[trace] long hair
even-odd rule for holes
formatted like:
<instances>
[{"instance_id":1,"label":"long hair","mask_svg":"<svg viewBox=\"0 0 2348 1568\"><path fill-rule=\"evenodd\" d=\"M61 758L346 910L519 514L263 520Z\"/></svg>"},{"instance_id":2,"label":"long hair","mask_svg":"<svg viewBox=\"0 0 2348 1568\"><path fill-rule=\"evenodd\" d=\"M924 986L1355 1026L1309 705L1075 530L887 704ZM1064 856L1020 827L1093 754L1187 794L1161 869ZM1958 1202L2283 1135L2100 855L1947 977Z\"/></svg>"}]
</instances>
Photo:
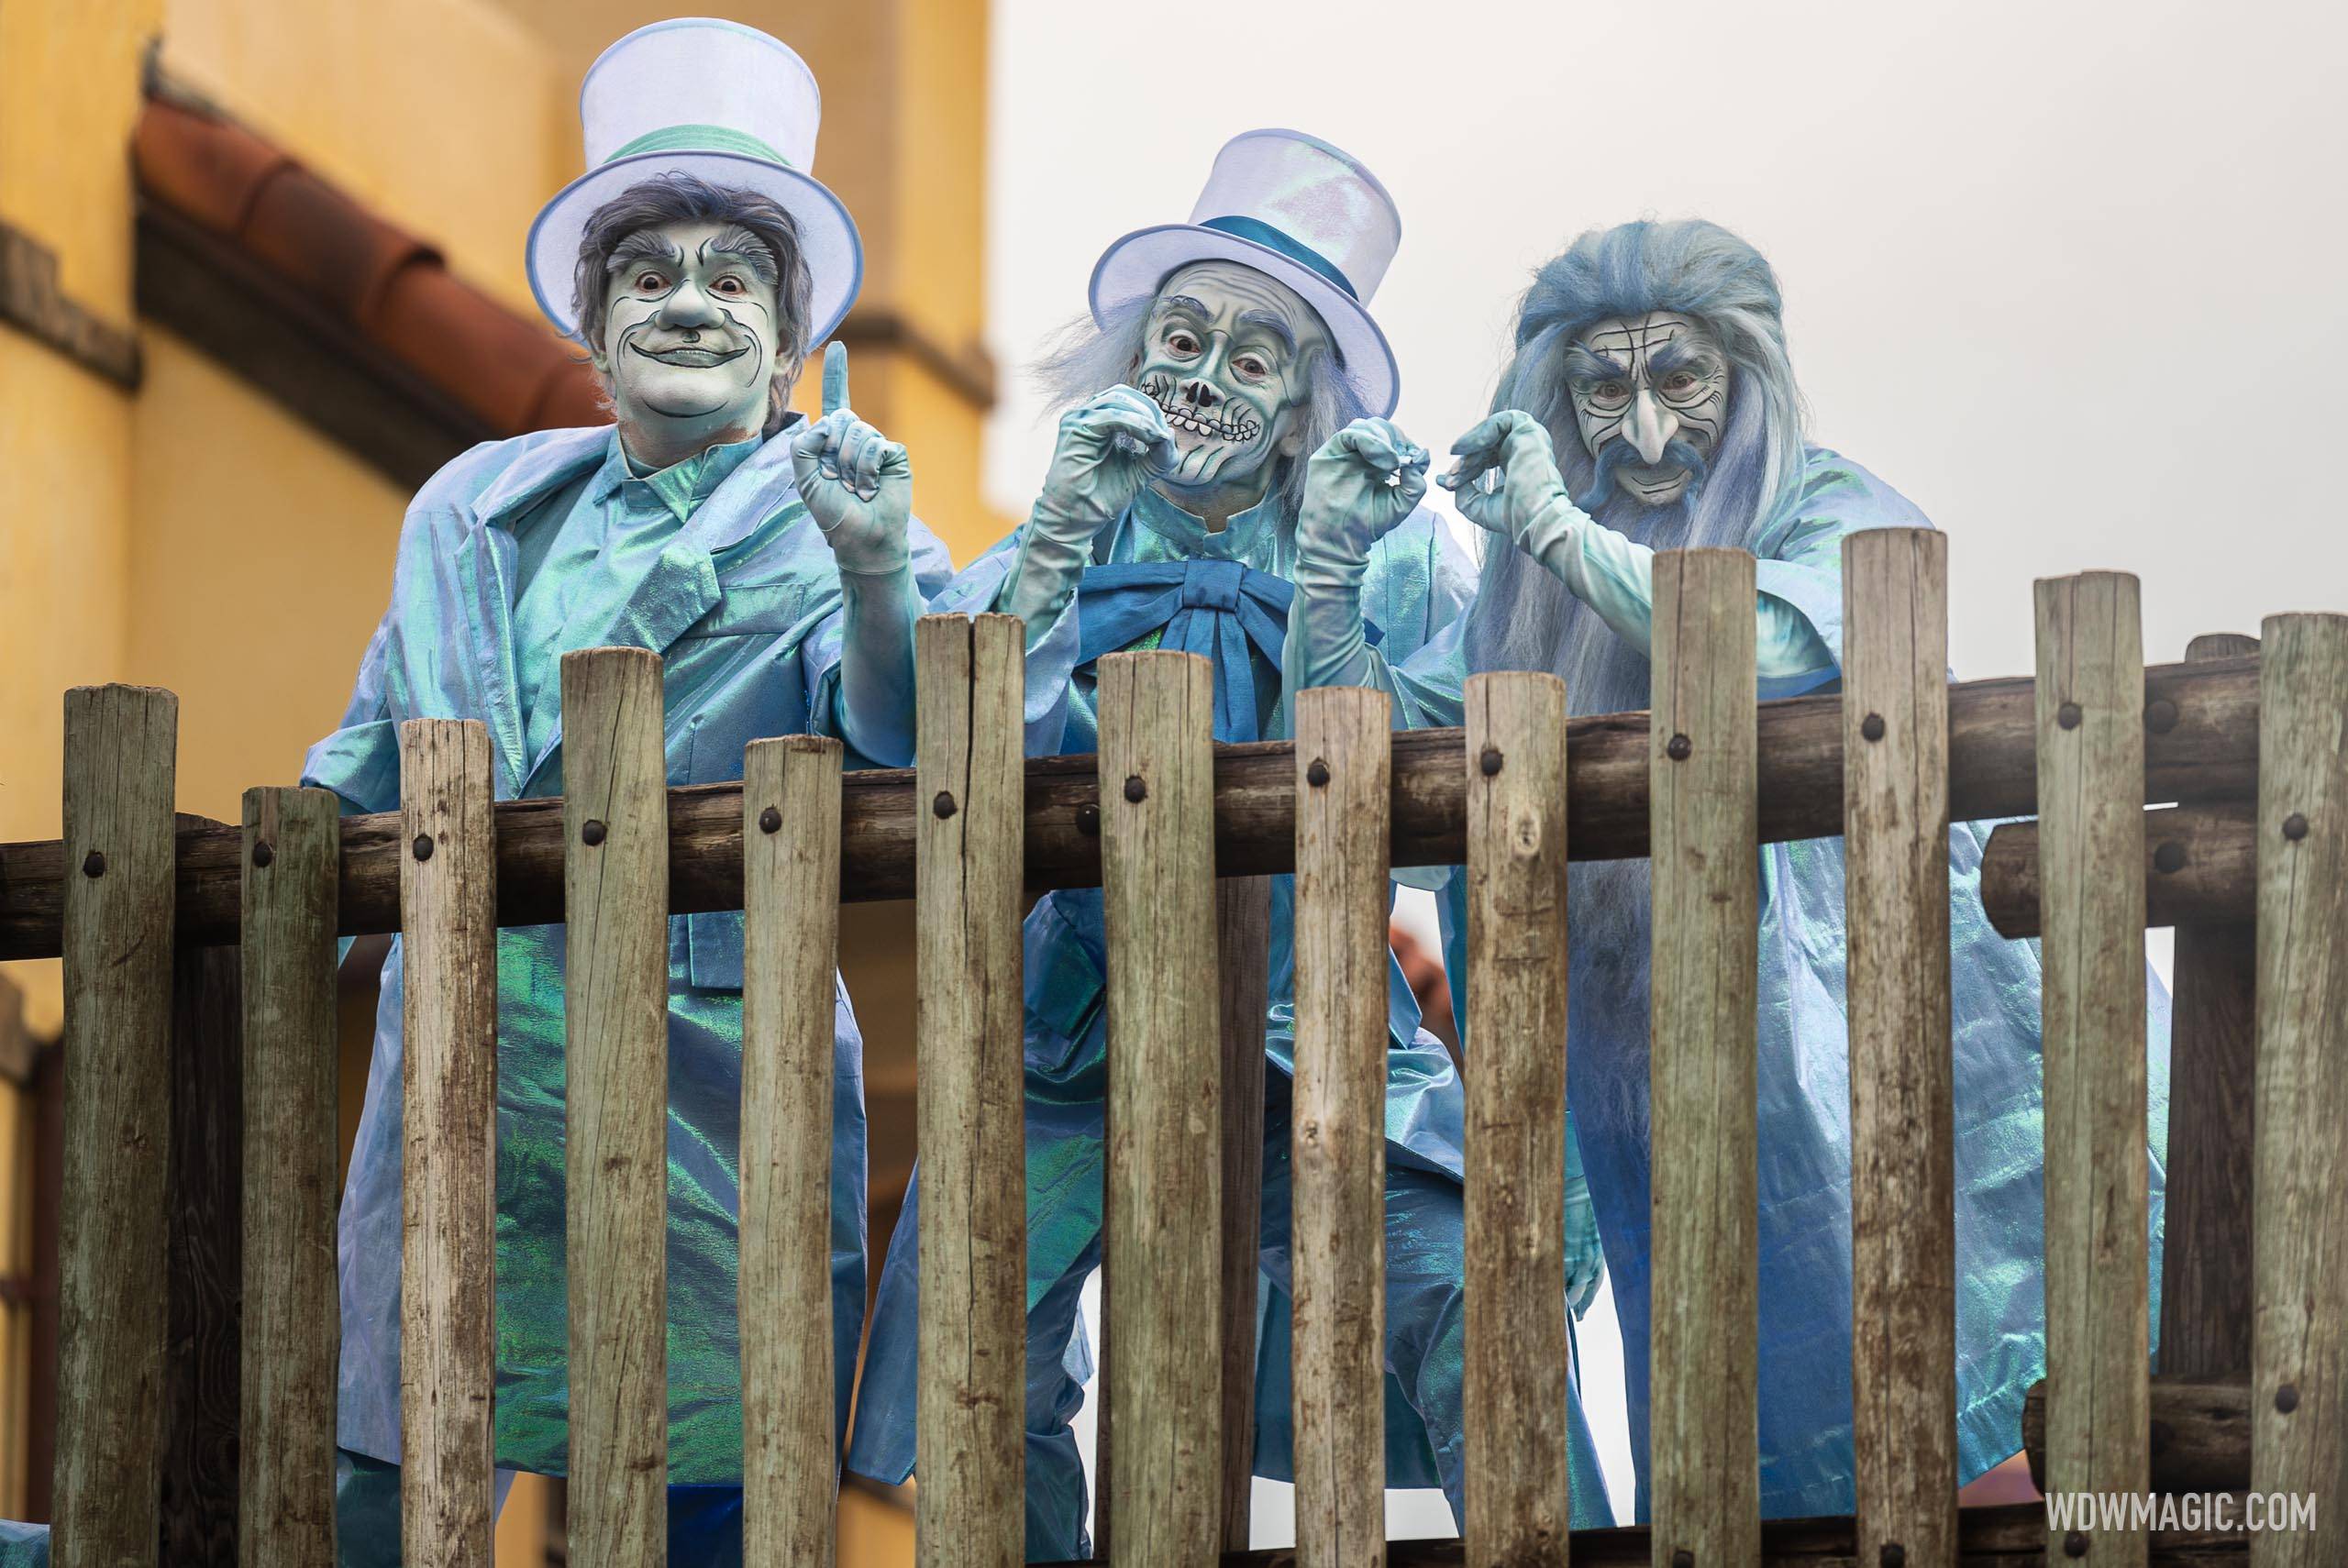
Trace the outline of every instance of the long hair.
<instances>
[{"instance_id":1,"label":"long hair","mask_svg":"<svg viewBox=\"0 0 2348 1568\"><path fill-rule=\"evenodd\" d=\"M1562 354L1580 332L1606 318L1668 310L1700 318L1721 341L1731 365L1728 422L1695 499L1649 508L1617 492L1598 508L1595 520L1656 549L1711 546L1765 551L1770 528L1799 488L1804 460L1803 415L1785 345L1778 283L1760 252L1717 224L1693 221L1633 223L1584 234L1538 271L1520 307L1513 355L1500 381L1492 407L1529 412L1548 428L1569 494L1586 493L1596 468L1582 443L1562 370ZM1578 601L1543 565L1499 540L1490 542L1463 635L1470 670L1548 670L1566 679L1570 711L1580 715L1645 709L1651 703L1649 659ZM1571 993L1624 1009L1623 1039L1573 1055L1576 1115L1594 1127L1628 1124L1644 1137L1648 1088L1645 1023L1651 883L1645 859L1578 865L1569 884L1568 922L1574 935Z\"/></svg>"},{"instance_id":2,"label":"long hair","mask_svg":"<svg viewBox=\"0 0 2348 1568\"><path fill-rule=\"evenodd\" d=\"M1046 395L1047 411L1055 415L1114 385L1132 382L1139 373L1154 296L1144 296L1111 308L1100 323L1088 312L1070 319L1054 335L1032 369L1034 382ZM1307 367L1309 399L1303 416L1301 443L1294 457L1275 456L1267 493L1278 497L1282 525L1292 527L1301 512L1308 458L1339 430L1368 412L1362 394L1332 351L1313 354Z\"/></svg>"},{"instance_id":3,"label":"long hair","mask_svg":"<svg viewBox=\"0 0 2348 1568\"><path fill-rule=\"evenodd\" d=\"M574 309L580 337L600 360L604 352L604 310L608 301L613 254L629 236L673 223L693 222L737 225L758 239L770 254L774 275L761 280L776 287L779 305L773 376L763 434L770 436L780 428L810 345L813 278L792 215L773 198L748 189L714 185L692 175L668 171L629 186L590 215L583 229L574 272ZM598 370L604 403L611 403L609 375Z\"/></svg>"}]
</instances>

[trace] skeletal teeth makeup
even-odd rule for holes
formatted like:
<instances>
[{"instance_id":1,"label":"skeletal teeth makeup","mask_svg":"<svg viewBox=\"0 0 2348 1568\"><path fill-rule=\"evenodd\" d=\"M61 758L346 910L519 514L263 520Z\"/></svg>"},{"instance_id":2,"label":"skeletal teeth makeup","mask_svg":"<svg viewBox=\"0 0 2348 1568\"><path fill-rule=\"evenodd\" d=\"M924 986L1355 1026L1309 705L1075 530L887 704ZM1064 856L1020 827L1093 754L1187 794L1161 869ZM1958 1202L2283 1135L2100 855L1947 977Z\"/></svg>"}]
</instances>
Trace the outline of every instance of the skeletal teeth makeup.
<instances>
[{"instance_id":1,"label":"skeletal teeth makeup","mask_svg":"<svg viewBox=\"0 0 2348 1568\"><path fill-rule=\"evenodd\" d=\"M1252 442L1262 433L1262 424L1243 411L1225 420L1193 410L1176 398L1173 380L1158 374L1143 377L1140 389L1165 411L1169 425L1178 432L1188 432L1238 445Z\"/></svg>"},{"instance_id":2,"label":"skeletal teeth makeup","mask_svg":"<svg viewBox=\"0 0 2348 1568\"><path fill-rule=\"evenodd\" d=\"M1310 368L1313 356L1330 351L1328 337L1317 315L1292 291L1261 272L1237 263L1213 261L1184 267L1166 280L1152 308L1135 385L1163 410L1180 453L1172 472L1158 482L1175 498L1237 488L1250 491L1242 502L1252 505L1272 482L1275 457L1292 456L1293 433L1311 397Z\"/></svg>"}]
</instances>

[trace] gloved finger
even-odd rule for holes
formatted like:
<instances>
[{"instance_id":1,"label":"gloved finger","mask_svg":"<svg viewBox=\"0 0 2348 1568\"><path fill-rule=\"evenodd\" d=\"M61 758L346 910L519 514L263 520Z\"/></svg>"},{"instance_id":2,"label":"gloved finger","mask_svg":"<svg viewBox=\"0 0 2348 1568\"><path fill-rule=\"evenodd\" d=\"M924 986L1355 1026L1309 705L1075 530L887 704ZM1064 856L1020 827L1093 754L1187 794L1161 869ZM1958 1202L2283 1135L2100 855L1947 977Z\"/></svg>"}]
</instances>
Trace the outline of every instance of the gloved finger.
<instances>
[{"instance_id":1,"label":"gloved finger","mask_svg":"<svg viewBox=\"0 0 2348 1568\"><path fill-rule=\"evenodd\" d=\"M1348 454L1364 466L1381 474L1390 474L1401 466L1403 452L1410 445L1400 437L1399 433L1382 420L1357 420L1340 430L1332 439L1327 449Z\"/></svg>"},{"instance_id":2,"label":"gloved finger","mask_svg":"<svg viewBox=\"0 0 2348 1568\"><path fill-rule=\"evenodd\" d=\"M834 339L826 348L822 385L822 413L827 415L849 406L847 360L847 351L844 343Z\"/></svg>"},{"instance_id":3,"label":"gloved finger","mask_svg":"<svg viewBox=\"0 0 2348 1568\"><path fill-rule=\"evenodd\" d=\"M1483 491L1472 483L1455 491L1456 507L1460 513L1480 528L1506 537L1508 534L1504 507L1494 494Z\"/></svg>"},{"instance_id":4,"label":"gloved finger","mask_svg":"<svg viewBox=\"0 0 2348 1568\"><path fill-rule=\"evenodd\" d=\"M1423 488L1431 464L1431 456L1426 449L1406 441L1399 447L1394 472L1400 480L1415 474Z\"/></svg>"},{"instance_id":5,"label":"gloved finger","mask_svg":"<svg viewBox=\"0 0 2348 1568\"><path fill-rule=\"evenodd\" d=\"M879 438L879 433L870 425L859 420L846 422L835 448L837 464L843 475L853 478L861 474L865 453Z\"/></svg>"},{"instance_id":6,"label":"gloved finger","mask_svg":"<svg viewBox=\"0 0 2348 1568\"><path fill-rule=\"evenodd\" d=\"M1137 450L1146 450L1162 442L1170 442L1171 433L1161 414L1154 409L1147 414L1134 410L1120 407L1095 409L1086 422L1086 431L1105 443L1118 437L1127 438Z\"/></svg>"},{"instance_id":7,"label":"gloved finger","mask_svg":"<svg viewBox=\"0 0 2348 1568\"><path fill-rule=\"evenodd\" d=\"M1488 474L1495 473L1501 461L1501 453L1496 447L1480 446L1473 447L1455 447L1459 455L1445 474L1442 481L1445 488L1464 495L1471 489L1478 488Z\"/></svg>"},{"instance_id":8,"label":"gloved finger","mask_svg":"<svg viewBox=\"0 0 2348 1568\"><path fill-rule=\"evenodd\" d=\"M1156 401L1130 388L1120 387L1112 389L1092 401L1086 410L1088 423L1118 422L1120 428L1170 435L1164 410Z\"/></svg>"},{"instance_id":9,"label":"gloved finger","mask_svg":"<svg viewBox=\"0 0 2348 1568\"><path fill-rule=\"evenodd\" d=\"M1512 462L1527 456L1535 455L1554 462L1554 449L1548 429L1532 415L1517 411L1506 411L1507 424L1498 443L1506 461Z\"/></svg>"},{"instance_id":10,"label":"gloved finger","mask_svg":"<svg viewBox=\"0 0 2348 1568\"><path fill-rule=\"evenodd\" d=\"M1095 406L1115 405L1138 410L1156 410L1162 415L1163 410L1156 399L1129 383L1120 383L1103 391L1091 401Z\"/></svg>"},{"instance_id":11,"label":"gloved finger","mask_svg":"<svg viewBox=\"0 0 2348 1568\"><path fill-rule=\"evenodd\" d=\"M1451 452L1463 458L1490 451L1500 445L1505 434L1513 425L1510 416L1514 411L1504 410L1488 416L1472 426L1455 440L1450 448Z\"/></svg>"},{"instance_id":12,"label":"gloved finger","mask_svg":"<svg viewBox=\"0 0 2348 1568\"><path fill-rule=\"evenodd\" d=\"M836 426L828 416L803 425L793 436L791 448L795 458L815 458L828 451L833 444Z\"/></svg>"},{"instance_id":13,"label":"gloved finger","mask_svg":"<svg viewBox=\"0 0 2348 1568\"><path fill-rule=\"evenodd\" d=\"M1405 462L1396 473L1392 492L1399 508L1404 513L1416 508L1425 494L1428 480L1425 463L1422 461L1417 463Z\"/></svg>"},{"instance_id":14,"label":"gloved finger","mask_svg":"<svg viewBox=\"0 0 2348 1568\"><path fill-rule=\"evenodd\" d=\"M879 486L883 464L892 443L875 428L867 425L868 439L857 450L855 472L859 488L869 495Z\"/></svg>"}]
</instances>

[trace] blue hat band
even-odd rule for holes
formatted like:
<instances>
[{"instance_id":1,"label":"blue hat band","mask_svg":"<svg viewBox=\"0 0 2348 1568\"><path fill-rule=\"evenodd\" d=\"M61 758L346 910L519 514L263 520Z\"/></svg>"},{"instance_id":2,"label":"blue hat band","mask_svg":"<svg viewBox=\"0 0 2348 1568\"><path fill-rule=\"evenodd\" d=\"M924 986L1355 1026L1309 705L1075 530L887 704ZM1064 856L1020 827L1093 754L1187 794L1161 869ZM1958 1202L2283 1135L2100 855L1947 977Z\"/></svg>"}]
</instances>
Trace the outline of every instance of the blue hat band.
<instances>
[{"instance_id":1,"label":"blue hat band","mask_svg":"<svg viewBox=\"0 0 2348 1568\"><path fill-rule=\"evenodd\" d=\"M1279 252L1318 274L1358 304L1359 295L1348 278L1334 262L1285 233L1258 219L1243 215L1230 215L1205 219L1198 226L1235 236Z\"/></svg>"},{"instance_id":2,"label":"blue hat band","mask_svg":"<svg viewBox=\"0 0 2348 1568\"><path fill-rule=\"evenodd\" d=\"M744 156L791 167L790 160L762 140L732 127L704 124L666 127L643 134L615 151L604 161L608 163L631 156L658 151L720 152Z\"/></svg>"}]
</instances>

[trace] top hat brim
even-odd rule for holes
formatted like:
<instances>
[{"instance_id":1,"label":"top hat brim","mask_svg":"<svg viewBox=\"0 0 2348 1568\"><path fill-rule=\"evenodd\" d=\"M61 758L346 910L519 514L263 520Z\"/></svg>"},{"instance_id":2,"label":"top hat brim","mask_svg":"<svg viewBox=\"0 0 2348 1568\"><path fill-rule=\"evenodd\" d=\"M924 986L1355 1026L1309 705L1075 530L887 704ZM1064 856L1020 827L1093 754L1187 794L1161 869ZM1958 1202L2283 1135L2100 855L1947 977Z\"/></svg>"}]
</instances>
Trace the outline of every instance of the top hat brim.
<instances>
[{"instance_id":1,"label":"top hat brim","mask_svg":"<svg viewBox=\"0 0 2348 1568\"><path fill-rule=\"evenodd\" d=\"M1316 311L1333 339L1344 370L1359 393L1368 414L1390 417L1399 401L1399 366L1385 336L1361 303L1319 272L1279 250L1235 235L1202 226L1181 224L1158 226L1135 231L1113 242L1097 262L1090 282L1089 304L1096 323L1104 325L1112 310L1135 300L1154 297L1168 276L1184 266L1202 261L1228 260L1263 271L1295 291Z\"/></svg>"},{"instance_id":2,"label":"top hat brim","mask_svg":"<svg viewBox=\"0 0 2348 1568\"><path fill-rule=\"evenodd\" d=\"M860 292L863 266L860 237L843 203L822 183L796 170L756 158L717 151L652 151L612 160L573 180L542 208L527 237L526 256L530 282L542 313L566 336L581 336L572 303L580 246L591 215L630 186L665 171L689 174L716 186L751 190L774 200L792 215L813 286L807 342L810 348L828 339Z\"/></svg>"}]
</instances>

